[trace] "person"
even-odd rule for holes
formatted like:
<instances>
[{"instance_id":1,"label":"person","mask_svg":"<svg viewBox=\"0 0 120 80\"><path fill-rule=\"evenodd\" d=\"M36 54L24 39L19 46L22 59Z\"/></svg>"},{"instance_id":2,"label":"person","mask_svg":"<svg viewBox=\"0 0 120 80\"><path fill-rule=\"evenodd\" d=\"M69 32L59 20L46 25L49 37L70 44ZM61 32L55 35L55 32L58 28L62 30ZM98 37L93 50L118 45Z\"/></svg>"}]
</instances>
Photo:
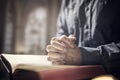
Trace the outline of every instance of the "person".
<instances>
[{"instance_id":1,"label":"person","mask_svg":"<svg viewBox=\"0 0 120 80\"><path fill-rule=\"evenodd\" d=\"M48 60L52 62L53 64L58 65L79 65L77 66L84 65L103 65L106 71L111 74L118 78L120 78L120 19L120 9L119 11L120 5L120 1L118 0L62 0L60 12L58 19L57 28L57 36L52 38L49 45L47 45L46 50L48 53Z\"/></svg>"}]
</instances>

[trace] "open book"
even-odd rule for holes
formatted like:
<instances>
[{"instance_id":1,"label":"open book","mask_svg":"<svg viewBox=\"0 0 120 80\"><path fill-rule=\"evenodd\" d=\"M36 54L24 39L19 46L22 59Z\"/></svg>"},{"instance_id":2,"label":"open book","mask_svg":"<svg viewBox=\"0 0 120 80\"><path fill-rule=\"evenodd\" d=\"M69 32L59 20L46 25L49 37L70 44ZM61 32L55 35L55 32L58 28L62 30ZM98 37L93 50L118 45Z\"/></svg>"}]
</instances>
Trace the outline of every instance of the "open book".
<instances>
[{"instance_id":1,"label":"open book","mask_svg":"<svg viewBox=\"0 0 120 80\"><path fill-rule=\"evenodd\" d=\"M66 65L53 65L47 60L47 56L45 55L22 55L6 54L2 54L5 59L10 63L12 70L14 80L28 80L26 79L31 80L78 80L92 78L100 75L105 74L105 72L102 66L98 65L90 66L92 65L86 66L76 66L68 65L70 66Z\"/></svg>"},{"instance_id":2,"label":"open book","mask_svg":"<svg viewBox=\"0 0 120 80\"><path fill-rule=\"evenodd\" d=\"M47 60L47 56L45 55L21 55L7 54L1 54L6 58L6 60L10 62L8 63L10 63L12 68L12 72L13 72L17 69L28 69L31 70L40 69L44 68L45 70L47 66L52 66L51 62L50 62Z\"/></svg>"}]
</instances>

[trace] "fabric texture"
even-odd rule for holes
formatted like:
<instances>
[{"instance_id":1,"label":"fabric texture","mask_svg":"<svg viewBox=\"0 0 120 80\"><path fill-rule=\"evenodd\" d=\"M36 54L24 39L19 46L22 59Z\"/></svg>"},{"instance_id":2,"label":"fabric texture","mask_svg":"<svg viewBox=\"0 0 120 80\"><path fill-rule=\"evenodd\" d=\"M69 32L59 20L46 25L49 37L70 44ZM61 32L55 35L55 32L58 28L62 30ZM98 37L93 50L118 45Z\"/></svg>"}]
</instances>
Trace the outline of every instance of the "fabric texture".
<instances>
[{"instance_id":1,"label":"fabric texture","mask_svg":"<svg viewBox=\"0 0 120 80\"><path fill-rule=\"evenodd\" d=\"M57 26L58 26L57 36L63 35L63 34L68 36L72 34L73 35L75 35L77 39L75 43L82 51L82 65L96 64L100 64L104 65L107 71L112 74L116 76L116 77L120 77L120 19L120 1L118 0L63 0L60 12L58 19L58 22Z\"/></svg>"}]
</instances>

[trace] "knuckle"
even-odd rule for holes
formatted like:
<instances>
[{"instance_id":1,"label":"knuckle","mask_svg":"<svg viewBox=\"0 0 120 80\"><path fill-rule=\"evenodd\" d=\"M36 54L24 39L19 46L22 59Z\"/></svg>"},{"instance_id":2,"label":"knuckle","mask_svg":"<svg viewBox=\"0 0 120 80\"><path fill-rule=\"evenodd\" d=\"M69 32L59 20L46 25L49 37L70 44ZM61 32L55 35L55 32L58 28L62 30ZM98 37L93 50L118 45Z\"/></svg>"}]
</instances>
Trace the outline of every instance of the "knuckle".
<instances>
[{"instance_id":1,"label":"knuckle","mask_svg":"<svg viewBox=\"0 0 120 80\"><path fill-rule=\"evenodd\" d=\"M55 40L56 42L56 37L53 37L50 42L51 45Z\"/></svg>"},{"instance_id":2,"label":"knuckle","mask_svg":"<svg viewBox=\"0 0 120 80\"><path fill-rule=\"evenodd\" d=\"M51 45L55 45L56 43L57 42L53 41L52 40Z\"/></svg>"},{"instance_id":3,"label":"knuckle","mask_svg":"<svg viewBox=\"0 0 120 80\"><path fill-rule=\"evenodd\" d=\"M49 58L51 54L52 53L48 53Z\"/></svg>"},{"instance_id":4,"label":"knuckle","mask_svg":"<svg viewBox=\"0 0 120 80\"><path fill-rule=\"evenodd\" d=\"M51 41L52 40L55 40L56 38L57 37L52 37Z\"/></svg>"},{"instance_id":5,"label":"knuckle","mask_svg":"<svg viewBox=\"0 0 120 80\"><path fill-rule=\"evenodd\" d=\"M48 47L47 45L46 50L48 53Z\"/></svg>"},{"instance_id":6,"label":"knuckle","mask_svg":"<svg viewBox=\"0 0 120 80\"><path fill-rule=\"evenodd\" d=\"M46 48L46 50L48 53L51 47L51 45L48 45Z\"/></svg>"},{"instance_id":7,"label":"knuckle","mask_svg":"<svg viewBox=\"0 0 120 80\"><path fill-rule=\"evenodd\" d=\"M68 36L64 35L63 35L58 39L63 40Z\"/></svg>"}]
</instances>

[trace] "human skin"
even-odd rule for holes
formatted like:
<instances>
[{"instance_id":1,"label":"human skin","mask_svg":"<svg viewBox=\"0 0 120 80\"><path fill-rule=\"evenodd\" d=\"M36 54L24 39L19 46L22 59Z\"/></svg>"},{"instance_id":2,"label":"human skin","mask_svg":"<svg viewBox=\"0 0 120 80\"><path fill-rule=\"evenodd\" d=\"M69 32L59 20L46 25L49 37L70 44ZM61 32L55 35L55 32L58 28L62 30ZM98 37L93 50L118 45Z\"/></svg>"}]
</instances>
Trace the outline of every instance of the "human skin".
<instances>
[{"instance_id":1,"label":"human skin","mask_svg":"<svg viewBox=\"0 0 120 80\"><path fill-rule=\"evenodd\" d=\"M72 35L71 35L67 37L66 35L63 35L59 37L53 37L50 42L50 45L47 46L46 50L48 53L48 60L52 62L52 64L59 65L80 65L81 59L81 53L80 48L77 47L74 43L74 41L77 39Z\"/></svg>"}]
</instances>

